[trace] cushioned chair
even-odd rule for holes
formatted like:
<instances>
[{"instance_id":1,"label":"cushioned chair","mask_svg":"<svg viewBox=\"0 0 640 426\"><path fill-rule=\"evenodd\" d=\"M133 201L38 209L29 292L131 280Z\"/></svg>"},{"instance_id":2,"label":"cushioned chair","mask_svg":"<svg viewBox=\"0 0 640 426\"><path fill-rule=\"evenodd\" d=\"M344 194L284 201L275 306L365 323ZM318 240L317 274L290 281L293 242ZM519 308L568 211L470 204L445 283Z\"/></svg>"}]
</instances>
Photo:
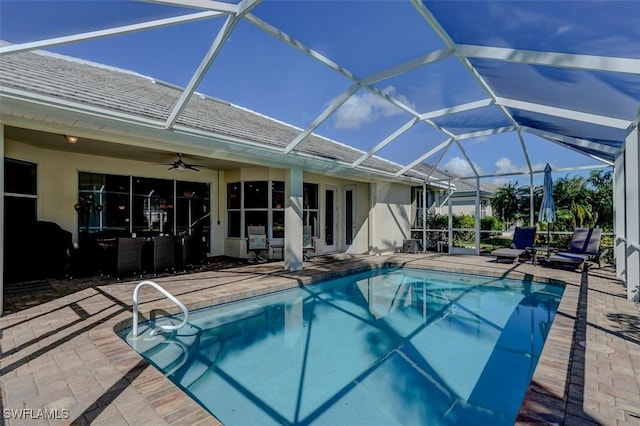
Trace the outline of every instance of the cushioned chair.
<instances>
[{"instance_id":1,"label":"cushioned chair","mask_svg":"<svg viewBox=\"0 0 640 426\"><path fill-rule=\"evenodd\" d=\"M303 228L303 260L308 261L312 260L308 253L315 253L315 241L312 237L312 226L306 224Z\"/></svg>"},{"instance_id":2,"label":"cushioned chair","mask_svg":"<svg viewBox=\"0 0 640 426\"><path fill-rule=\"evenodd\" d=\"M574 231L568 252L560 252L555 254L548 259L551 264L558 265L570 266L577 269L582 269L588 260L596 262L601 266L601 258L608 251L600 252L599 248L602 234L602 229L598 228L579 228Z\"/></svg>"},{"instance_id":3,"label":"cushioned chair","mask_svg":"<svg viewBox=\"0 0 640 426\"><path fill-rule=\"evenodd\" d=\"M266 235L264 226L247 226L247 251L255 253L255 257L249 259L249 262L252 263L256 262L261 263L267 262L267 259L260 256L263 251L268 251L269 247L269 243Z\"/></svg>"},{"instance_id":4,"label":"cushioned chair","mask_svg":"<svg viewBox=\"0 0 640 426\"><path fill-rule=\"evenodd\" d=\"M142 251L144 242L142 238L118 238L111 249L104 252L107 257L106 272L110 274L115 274L118 278L126 273L132 273L137 275L142 273Z\"/></svg>"},{"instance_id":5,"label":"cushioned chair","mask_svg":"<svg viewBox=\"0 0 640 426\"><path fill-rule=\"evenodd\" d=\"M536 234L536 227L516 227L510 248L505 248L494 250L491 254L496 257L496 261L505 260L513 262L517 262L521 256L530 254L533 246Z\"/></svg>"},{"instance_id":6,"label":"cushioned chair","mask_svg":"<svg viewBox=\"0 0 640 426\"><path fill-rule=\"evenodd\" d=\"M161 270L166 271L175 269L175 242L173 237L167 236L158 236L153 238L153 272L156 273Z\"/></svg>"}]
</instances>

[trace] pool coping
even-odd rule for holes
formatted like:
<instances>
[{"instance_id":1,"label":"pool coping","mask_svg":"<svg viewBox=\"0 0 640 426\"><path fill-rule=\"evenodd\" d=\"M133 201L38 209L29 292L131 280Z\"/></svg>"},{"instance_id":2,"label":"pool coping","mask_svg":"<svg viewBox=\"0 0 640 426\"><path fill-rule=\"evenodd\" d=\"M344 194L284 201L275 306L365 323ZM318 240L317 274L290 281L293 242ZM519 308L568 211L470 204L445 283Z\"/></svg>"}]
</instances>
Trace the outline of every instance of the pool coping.
<instances>
[{"instance_id":1,"label":"pool coping","mask_svg":"<svg viewBox=\"0 0 640 426\"><path fill-rule=\"evenodd\" d=\"M283 279L279 284L262 285L263 277L259 276L249 279L246 284L256 281L254 290L235 292L231 295L184 303L190 311L206 307L213 306L316 283L322 281L382 268L409 268L479 275L497 278L524 279L554 285L560 285L565 288L562 298L517 418L518 424L562 424L565 417L569 373L571 369L572 340L577 311L578 289L566 281L513 270L499 270L489 267L485 268L441 265L422 265L409 259L403 261L395 260L378 260L374 257L372 262L352 268L336 271L322 271L310 274L308 270L293 272L282 271L269 276ZM193 400L188 394L161 373L116 334L132 325L131 313L122 313L108 321L99 329L90 332L89 336L95 345L125 377L131 378L130 384L168 424L203 424L222 425L217 419ZM172 315L181 311L177 306L153 300L156 307L150 313L161 311ZM141 320L149 318L144 316L146 303L141 303Z\"/></svg>"}]
</instances>

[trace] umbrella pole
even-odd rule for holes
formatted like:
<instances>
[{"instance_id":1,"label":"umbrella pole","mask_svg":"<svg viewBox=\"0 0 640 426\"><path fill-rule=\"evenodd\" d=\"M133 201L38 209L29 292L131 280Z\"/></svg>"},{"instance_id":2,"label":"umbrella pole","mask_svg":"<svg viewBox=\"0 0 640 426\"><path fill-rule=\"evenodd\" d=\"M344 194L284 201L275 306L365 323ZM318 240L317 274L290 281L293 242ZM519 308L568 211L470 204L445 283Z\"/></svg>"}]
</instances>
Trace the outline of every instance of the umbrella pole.
<instances>
[{"instance_id":1,"label":"umbrella pole","mask_svg":"<svg viewBox=\"0 0 640 426\"><path fill-rule=\"evenodd\" d=\"M547 242L548 240L547 254L547 258L551 257L550 256L550 223L547 223L547 229L548 237Z\"/></svg>"}]
</instances>

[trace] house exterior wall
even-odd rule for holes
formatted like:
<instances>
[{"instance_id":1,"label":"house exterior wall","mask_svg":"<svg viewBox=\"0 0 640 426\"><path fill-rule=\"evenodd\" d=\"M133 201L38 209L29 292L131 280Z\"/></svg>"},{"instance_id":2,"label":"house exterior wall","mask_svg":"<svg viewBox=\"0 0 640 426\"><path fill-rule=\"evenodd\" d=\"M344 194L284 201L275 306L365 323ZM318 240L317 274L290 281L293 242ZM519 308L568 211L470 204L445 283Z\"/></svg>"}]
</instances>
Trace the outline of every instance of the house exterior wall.
<instances>
[{"instance_id":1,"label":"house exterior wall","mask_svg":"<svg viewBox=\"0 0 640 426\"><path fill-rule=\"evenodd\" d=\"M217 212L218 174L216 170L203 169L199 172L190 172L168 171L166 167L150 163L53 150L42 149L16 140L6 140L5 157L29 162L37 164L38 173L37 178L37 216L38 220L54 222L73 234L73 241L78 241L78 216L73 207L78 202L78 172L98 173L155 178L175 179L209 183L211 190L211 212ZM218 226L216 217L211 219L211 250L218 255L222 247L217 239L224 227L224 219Z\"/></svg>"},{"instance_id":2,"label":"house exterior wall","mask_svg":"<svg viewBox=\"0 0 640 426\"><path fill-rule=\"evenodd\" d=\"M457 215L464 214L471 216L476 216L475 204L476 200L475 195L472 196L452 197L452 210L453 214ZM490 201L490 199L485 197L481 197L479 201L486 203L484 216L492 216L492 211ZM481 215L482 218L482 212Z\"/></svg>"},{"instance_id":3,"label":"house exterior wall","mask_svg":"<svg viewBox=\"0 0 640 426\"><path fill-rule=\"evenodd\" d=\"M379 182L372 186L372 191L373 204L371 216L372 230L372 236L369 251L372 254L389 254L394 253L396 247L402 247L402 243L404 239L410 239L412 202L411 197L411 186L403 185L387 182Z\"/></svg>"},{"instance_id":4,"label":"house exterior wall","mask_svg":"<svg viewBox=\"0 0 640 426\"><path fill-rule=\"evenodd\" d=\"M37 182L37 220L54 222L73 234L73 241L78 242L78 216L73 206L78 202L78 173L82 172L166 179L174 179L210 183L211 215L209 219L211 227L210 250L212 255L225 255L242 258L247 257L246 242L244 238L227 238L227 183L246 181L285 181L286 170L255 165L226 171L203 168L199 172L168 170L158 164L64 151L44 149L18 140L5 140L5 157L35 163L38 171ZM318 199L319 234L316 243L317 254L324 253L325 241L324 228L325 218L325 188L336 188L336 252L344 251L344 210L343 189L347 186L355 188L355 221L354 240L348 251L354 253L367 253L369 248L369 183L358 182L312 173L304 173L304 182L318 184Z\"/></svg>"}]
</instances>

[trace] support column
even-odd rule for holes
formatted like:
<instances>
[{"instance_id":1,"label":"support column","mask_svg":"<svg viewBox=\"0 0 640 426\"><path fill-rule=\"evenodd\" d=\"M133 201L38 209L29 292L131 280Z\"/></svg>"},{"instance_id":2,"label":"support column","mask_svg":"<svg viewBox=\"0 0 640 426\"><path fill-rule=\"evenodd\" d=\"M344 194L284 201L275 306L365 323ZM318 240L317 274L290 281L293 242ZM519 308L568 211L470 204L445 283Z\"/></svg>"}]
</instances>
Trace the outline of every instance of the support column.
<instances>
[{"instance_id":1,"label":"support column","mask_svg":"<svg viewBox=\"0 0 640 426\"><path fill-rule=\"evenodd\" d=\"M303 267L303 171L299 168L287 170L285 178L285 193L286 197L285 208L285 234L284 257L284 269L291 271L301 270Z\"/></svg>"},{"instance_id":2,"label":"support column","mask_svg":"<svg viewBox=\"0 0 640 426\"><path fill-rule=\"evenodd\" d=\"M481 228L480 223L480 179L476 176L476 188L475 211L475 235L476 255L480 256L480 244L481 236L480 232Z\"/></svg>"},{"instance_id":3,"label":"support column","mask_svg":"<svg viewBox=\"0 0 640 426\"><path fill-rule=\"evenodd\" d=\"M4 154L5 148L4 129L4 125L0 124L0 193L2 196L2 202L0 202L0 234L2 234L2 241L4 241L4 177L5 173L4 166ZM0 317L3 313L4 293L4 244L0 244Z\"/></svg>"},{"instance_id":4,"label":"support column","mask_svg":"<svg viewBox=\"0 0 640 426\"><path fill-rule=\"evenodd\" d=\"M453 249L453 220L452 215L451 184L451 180L448 181L448 254L451 254Z\"/></svg>"},{"instance_id":5,"label":"support column","mask_svg":"<svg viewBox=\"0 0 640 426\"><path fill-rule=\"evenodd\" d=\"M427 187L426 182L423 182L422 191L422 244L423 252L427 252L426 245L427 233L426 229L427 229L426 223L427 219Z\"/></svg>"},{"instance_id":6,"label":"support column","mask_svg":"<svg viewBox=\"0 0 640 426\"><path fill-rule=\"evenodd\" d=\"M626 282L626 242L619 238L626 238L626 225L625 212L626 208L625 191L625 154L623 150L616 158L614 168L613 187L613 212L614 230L616 237L614 244L614 255L616 270L616 276Z\"/></svg>"},{"instance_id":7,"label":"support column","mask_svg":"<svg viewBox=\"0 0 640 426\"><path fill-rule=\"evenodd\" d=\"M378 240L375 231L374 222L375 224L375 208L377 204L378 196L378 183L369 183L369 204L367 226L367 235L368 241L367 248L368 246L367 253L370 255L379 255L381 250L385 248L380 244L380 240Z\"/></svg>"},{"instance_id":8,"label":"support column","mask_svg":"<svg viewBox=\"0 0 640 426\"><path fill-rule=\"evenodd\" d=\"M530 219L529 226L531 227L535 226L535 222L534 217L535 217L534 206L534 189L533 178L533 174L531 171L529 175L530 179L530 192L529 196L530 206Z\"/></svg>"},{"instance_id":9,"label":"support column","mask_svg":"<svg viewBox=\"0 0 640 426\"><path fill-rule=\"evenodd\" d=\"M640 179L639 169L640 165L639 133L637 126L628 136L625 143L625 187L626 201L625 205L626 215L626 237L627 241L626 258L626 268L627 298L639 301L640 265L640 192L638 186Z\"/></svg>"}]
</instances>

